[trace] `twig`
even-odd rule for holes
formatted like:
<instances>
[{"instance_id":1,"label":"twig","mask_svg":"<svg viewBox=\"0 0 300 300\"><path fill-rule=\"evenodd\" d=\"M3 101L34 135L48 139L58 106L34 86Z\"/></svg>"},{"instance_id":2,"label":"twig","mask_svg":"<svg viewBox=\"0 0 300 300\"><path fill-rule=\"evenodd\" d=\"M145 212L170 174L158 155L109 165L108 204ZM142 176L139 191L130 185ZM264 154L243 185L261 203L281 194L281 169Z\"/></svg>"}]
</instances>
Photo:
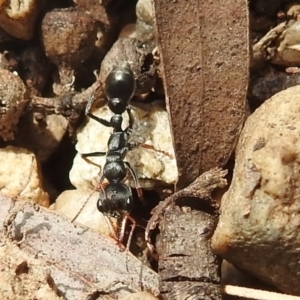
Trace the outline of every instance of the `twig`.
<instances>
[{"instance_id":1,"label":"twig","mask_svg":"<svg viewBox=\"0 0 300 300\"><path fill-rule=\"evenodd\" d=\"M241 287L229 285L225 285L221 288L223 293L228 295L241 297L256 300L300 300L300 296L295 296L289 295L273 292L256 289Z\"/></svg>"},{"instance_id":2,"label":"twig","mask_svg":"<svg viewBox=\"0 0 300 300\"><path fill-rule=\"evenodd\" d=\"M103 90L102 85L100 81L96 81L94 84L84 91L80 93L74 94L76 93L69 93L61 96L50 98L46 98L35 96L32 97L31 102L31 107L34 111L41 112L46 113L44 114L49 114L53 113L60 114L72 120L73 122L76 121L79 116L84 109L91 95L96 94L97 99L103 97Z\"/></svg>"}]
</instances>

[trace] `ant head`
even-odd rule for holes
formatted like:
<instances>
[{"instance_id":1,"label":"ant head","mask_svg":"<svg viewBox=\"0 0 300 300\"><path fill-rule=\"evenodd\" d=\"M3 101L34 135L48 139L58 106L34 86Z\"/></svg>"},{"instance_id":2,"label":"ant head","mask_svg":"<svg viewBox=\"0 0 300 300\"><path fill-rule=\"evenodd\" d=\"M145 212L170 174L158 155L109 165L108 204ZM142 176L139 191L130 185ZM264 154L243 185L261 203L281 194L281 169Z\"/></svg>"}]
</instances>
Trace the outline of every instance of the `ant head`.
<instances>
[{"instance_id":1,"label":"ant head","mask_svg":"<svg viewBox=\"0 0 300 300\"><path fill-rule=\"evenodd\" d=\"M135 80L134 75L130 67L127 63L125 63L115 67L109 74L105 82L105 93L109 101L116 99L122 99L125 104L129 102L133 95L135 90Z\"/></svg>"},{"instance_id":2,"label":"ant head","mask_svg":"<svg viewBox=\"0 0 300 300\"><path fill-rule=\"evenodd\" d=\"M98 210L104 214L113 216L117 215L119 211L130 213L133 208L134 203L130 187L121 182L117 182L115 183L111 183L107 185L104 189L106 195L100 191L99 201L98 199L97 206Z\"/></svg>"}]
</instances>

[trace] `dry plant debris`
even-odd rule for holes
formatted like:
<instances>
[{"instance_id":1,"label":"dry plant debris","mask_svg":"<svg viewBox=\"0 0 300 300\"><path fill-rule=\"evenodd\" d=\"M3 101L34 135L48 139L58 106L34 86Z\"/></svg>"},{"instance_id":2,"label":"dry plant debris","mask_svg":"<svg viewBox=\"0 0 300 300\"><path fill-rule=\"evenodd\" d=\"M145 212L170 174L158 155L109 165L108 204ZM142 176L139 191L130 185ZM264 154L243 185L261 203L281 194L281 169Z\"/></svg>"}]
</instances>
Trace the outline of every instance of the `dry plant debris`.
<instances>
[{"instance_id":1,"label":"dry plant debris","mask_svg":"<svg viewBox=\"0 0 300 300\"><path fill-rule=\"evenodd\" d=\"M215 167L224 165L230 157L244 120L245 114L246 93L248 84L249 61L248 42L248 19L247 0L229 1L225 6L223 1L210 1L195 2L154 0L155 8L158 46L161 54L166 100L171 120L175 151L179 173L178 186L182 188L193 181L203 172Z\"/></svg>"},{"instance_id":2,"label":"dry plant debris","mask_svg":"<svg viewBox=\"0 0 300 300\"><path fill-rule=\"evenodd\" d=\"M228 172L217 168L204 173L195 180L191 185L184 189L179 191L163 201L153 210L153 216L148 223L146 230L146 239L150 244L150 233L159 223L160 234L156 244L159 257L159 271L161 283L161 292L165 299L172 299L176 300L188 298L194 299L198 299L199 295L203 299L221 299L220 280L220 259L211 251L210 240L215 227L216 218L215 213L217 208L215 202L211 197L211 193L214 189L226 187L227 181L223 178ZM199 209L197 211L184 206L192 206ZM153 249L152 244L149 248ZM178 207L179 203L182 208Z\"/></svg>"},{"instance_id":3,"label":"dry plant debris","mask_svg":"<svg viewBox=\"0 0 300 300\"><path fill-rule=\"evenodd\" d=\"M54 281L50 274L50 270L47 263L35 258L31 255L23 251L21 251L17 245L8 241L1 235L0 258L1 269L0 272L0 295L1 299L10 300L37 299L35 300L53 300L64 299L58 296Z\"/></svg>"},{"instance_id":4,"label":"dry plant debris","mask_svg":"<svg viewBox=\"0 0 300 300\"><path fill-rule=\"evenodd\" d=\"M21 250L41 261L42 265L47 263L51 275L59 292L67 299L84 299L89 295L98 292L101 299L105 299L105 293L115 297L120 297L143 290L148 291L155 295L159 295L158 284L158 275L147 267L128 252L121 251L115 241L83 227L71 223L66 219L46 209L37 210L30 203L22 203L18 212L18 206L21 202L15 202L14 211L9 230L11 239L19 242ZM13 204L9 198L1 197L0 230L3 230L2 223L9 218L10 210Z\"/></svg>"}]
</instances>

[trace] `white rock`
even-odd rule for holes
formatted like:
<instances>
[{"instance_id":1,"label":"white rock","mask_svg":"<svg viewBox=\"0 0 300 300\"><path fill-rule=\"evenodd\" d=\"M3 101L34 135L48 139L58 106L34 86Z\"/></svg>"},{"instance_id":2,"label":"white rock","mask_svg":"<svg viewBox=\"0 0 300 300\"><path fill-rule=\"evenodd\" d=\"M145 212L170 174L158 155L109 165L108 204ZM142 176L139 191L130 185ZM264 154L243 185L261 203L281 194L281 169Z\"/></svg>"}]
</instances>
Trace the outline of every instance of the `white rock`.
<instances>
[{"instance_id":1,"label":"white rock","mask_svg":"<svg viewBox=\"0 0 300 300\"><path fill-rule=\"evenodd\" d=\"M155 35L154 24L155 18L154 5L153 0L140 0L137 2L136 9L136 13L137 17L136 24L136 39L144 43L150 41L154 41L155 39Z\"/></svg>"},{"instance_id":2,"label":"white rock","mask_svg":"<svg viewBox=\"0 0 300 300\"><path fill-rule=\"evenodd\" d=\"M63 116L54 114L46 116L44 122L42 124L35 119L34 114L30 113L21 119L18 125L18 130L15 134L15 142L20 146L33 151L36 155L40 163L46 162L54 151L56 150L64 136L68 128L68 121Z\"/></svg>"},{"instance_id":3,"label":"white rock","mask_svg":"<svg viewBox=\"0 0 300 300\"><path fill-rule=\"evenodd\" d=\"M153 0L140 0L137 2L136 9L136 14L138 19L148 24L153 25L154 25L155 17L154 5Z\"/></svg>"},{"instance_id":4,"label":"white rock","mask_svg":"<svg viewBox=\"0 0 300 300\"><path fill-rule=\"evenodd\" d=\"M36 158L34 154L26 149L9 146L8 147L0 149L0 163L1 167L0 172L0 192L11 197L16 197L21 200L26 200L33 201L41 205L48 207L49 205L49 197L42 187L42 181Z\"/></svg>"},{"instance_id":5,"label":"white rock","mask_svg":"<svg viewBox=\"0 0 300 300\"><path fill-rule=\"evenodd\" d=\"M275 52L275 56L272 59L272 63L278 64L286 66L300 66L300 21L294 22L289 22L286 29L283 32L278 38L278 46Z\"/></svg>"},{"instance_id":6,"label":"white rock","mask_svg":"<svg viewBox=\"0 0 300 300\"><path fill-rule=\"evenodd\" d=\"M124 297L123 297L119 300L158 300L158 298L154 296L154 295L149 292L145 291L143 291L141 292L133 293Z\"/></svg>"},{"instance_id":7,"label":"white rock","mask_svg":"<svg viewBox=\"0 0 300 300\"><path fill-rule=\"evenodd\" d=\"M107 222L103 214L97 210L98 192L94 192L90 190L67 190L60 194L56 201L50 208L67 217L73 220L76 215L79 214L74 221L79 223L85 226L93 229L103 234L110 236L111 232ZM111 218L112 223L116 226L117 224L117 219Z\"/></svg>"},{"instance_id":8,"label":"white rock","mask_svg":"<svg viewBox=\"0 0 300 300\"><path fill-rule=\"evenodd\" d=\"M156 149L168 153L164 154L151 149L140 147L128 152L126 159L134 169L138 176L140 185L145 188L150 188L157 185L175 184L178 174L170 130L167 112L162 107L160 103L156 103L145 105L140 105L140 108L134 107L133 112L135 122L130 140L152 145ZM78 141L76 148L78 152L74 160L73 166L70 173L70 180L75 187L84 189L89 188L93 188L95 180L100 171L99 168L84 161L79 154L107 150L107 143L112 130L93 120L89 120L85 127L80 130L77 135ZM97 116L109 120L112 115L111 111L105 106L93 112ZM99 165L103 168L106 159L104 155L103 157L92 157L91 160ZM135 187L130 174L125 182L131 186ZM128 117L125 112L123 124L127 124Z\"/></svg>"}]
</instances>

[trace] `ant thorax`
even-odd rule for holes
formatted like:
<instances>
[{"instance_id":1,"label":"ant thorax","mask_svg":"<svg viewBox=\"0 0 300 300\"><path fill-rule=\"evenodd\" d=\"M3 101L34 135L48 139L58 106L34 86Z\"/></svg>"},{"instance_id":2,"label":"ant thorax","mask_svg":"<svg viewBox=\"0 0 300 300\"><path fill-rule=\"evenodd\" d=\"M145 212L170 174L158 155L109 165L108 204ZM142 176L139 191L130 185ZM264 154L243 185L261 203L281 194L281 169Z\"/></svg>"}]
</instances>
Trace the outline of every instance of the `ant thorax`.
<instances>
[{"instance_id":1,"label":"ant thorax","mask_svg":"<svg viewBox=\"0 0 300 300\"><path fill-rule=\"evenodd\" d=\"M132 109L132 114L134 118L134 123L131 131L125 131L129 124L128 116L126 112L123 117L122 131L116 133L112 127L105 127L91 119L87 124L78 134L78 141L76 148L79 153L87 153L91 152L124 149L125 145L129 146L133 143L150 145L148 150L145 146L138 146L131 151L131 147L127 152L123 150L125 160L129 162L136 171L138 175L140 185L148 189L154 189L158 181L173 185L177 177L177 168L172 145L172 141L167 113L159 102L155 102L151 104L140 104ZM99 167L82 161L81 155L75 158L75 163L72 168L71 174L71 178L73 185L86 189L93 188L92 182L99 179ZM106 104L92 113L99 118L109 120L114 116ZM102 156L91 157L92 161L97 164L103 169L106 159L106 154ZM135 183L130 175L126 177L126 183L135 188ZM161 149L164 153L157 151Z\"/></svg>"}]
</instances>

